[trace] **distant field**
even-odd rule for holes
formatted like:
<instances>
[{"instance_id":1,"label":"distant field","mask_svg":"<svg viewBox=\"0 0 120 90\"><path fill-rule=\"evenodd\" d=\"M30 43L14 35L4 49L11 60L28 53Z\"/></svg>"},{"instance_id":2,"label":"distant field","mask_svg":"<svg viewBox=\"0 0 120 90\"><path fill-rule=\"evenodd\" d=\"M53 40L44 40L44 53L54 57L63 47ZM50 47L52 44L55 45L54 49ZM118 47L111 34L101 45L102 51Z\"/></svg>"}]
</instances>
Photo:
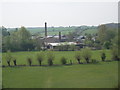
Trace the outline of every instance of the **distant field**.
<instances>
[{"instance_id":1,"label":"distant field","mask_svg":"<svg viewBox=\"0 0 120 90\"><path fill-rule=\"evenodd\" d=\"M95 34L99 31L96 29L88 29L84 31L83 30L82 35L85 35L85 33L90 34Z\"/></svg>"},{"instance_id":2,"label":"distant field","mask_svg":"<svg viewBox=\"0 0 120 90\"><path fill-rule=\"evenodd\" d=\"M58 35L60 31L62 34L63 35L70 33L68 32L73 32L75 29L75 27L53 27L55 28L48 27L47 32L48 30L48 35ZM43 37L44 35L44 28L28 28L29 31L33 34L38 33L39 32Z\"/></svg>"},{"instance_id":3,"label":"distant field","mask_svg":"<svg viewBox=\"0 0 120 90\"><path fill-rule=\"evenodd\" d=\"M59 28L55 27L57 28L52 29L54 28L48 28L48 35L58 35L60 31L61 32L62 32L63 35L65 35L69 33L70 32L76 31L74 30L77 28L73 27L57 27ZM42 29L28 29L32 34L37 33L39 32L43 37L44 35L44 28L40 28ZM97 33L98 30L96 29L88 29L84 31L80 34L83 35L86 33L89 34L93 34Z\"/></svg>"},{"instance_id":4,"label":"distant field","mask_svg":"<svg viewBox=\"0 0 120 90\"><path fill-rule=\"evenodd\" d=\"M75 31L77 27L57 27L51 28L53 27L49 27L47 28L48 34L49 35L58 35L60 31L62 34L63 35L65 35L69 33L70 32L74 32ZM44 36L44 30L45 32L44 27L37 27L35 28L27 28L28 32L29 30L31 34L41 34L39 35ZM97 33L97 29L88 29L84 31L80 34L83 35L86 33L90 34ZM9 29L11 31L16 29Z\"/></svg>"},{"instance_id":5,"label":"distant field","mask_svg":"<svg viewBox=\"0 0 120 90\"><path fill-rule=\"evenodd\" d=\"M3 68L3 87L6 88L113 88L117 87L118 81L118 63L117 61L107 62L101 62L97 64L77 64L77 62L74 57L75 53L75 51L71 51L59 52L55 51L53 52L55 56L54 64L62 64L60 63L60 59L63 55L64 56L67 58L69 64L69 60L72 60L74 63L74 65L70 65L54 66L46 66L48 67L43 66L39 67L41 66L29 67L31 66L25 67L7 67ZM36 52L15 52L11 54L14 55L17 59L17 63L20 64L25 64L27 65L26 57L29 56L33 57L33 64L39 65L35 59L35 56ZM100 56L101 51L99 50L96 51L92 51L94 60L95 59L101 61ZM107 60L110 60L111 56L111 55L109 50L106 51L107 56ZM3 53L3 65L7 65L5 59L5 53ZM45 59L43 62L43 64L47 65L47 57L45 54ZM85 62L84 58L83 60L82 58L82 62ZM47 53L47 51L44 52Z\"/></svg>"}]
</instances>

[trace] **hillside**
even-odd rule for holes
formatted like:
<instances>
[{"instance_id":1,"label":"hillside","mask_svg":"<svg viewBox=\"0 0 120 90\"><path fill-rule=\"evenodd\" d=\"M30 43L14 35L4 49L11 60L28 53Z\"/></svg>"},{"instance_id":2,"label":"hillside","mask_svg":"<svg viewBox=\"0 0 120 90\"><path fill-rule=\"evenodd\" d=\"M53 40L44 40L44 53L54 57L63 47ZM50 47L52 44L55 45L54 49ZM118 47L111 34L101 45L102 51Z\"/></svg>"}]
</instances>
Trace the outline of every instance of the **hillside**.
<instances>
[{"instance_id":1,"label":"hillside","mask_svg":"<svg viewBox=\"0 0 120 90\"><path fill-rule=\"evenodd\" d=\"M87 33L88 34L93 34L97 33L98 29L97 27L99 26L86 26L82 25L84 26L78 26L64 27L49 27L47 28L48 34L49 35L58 35L59 32L62 32L63 35L68 34L70 32L76 31L77 32L81 35L83 35ZM44 27L26 27L28 31L30 31L31 34L41 34L39 35L44 36ZM105 24L107 28L112 28L113 29L118 27L118 24L116 23L109 23ZM16 29L14 28L8 28L7 27L8 31L12 31Z\"/></svg>"}]
</instances>

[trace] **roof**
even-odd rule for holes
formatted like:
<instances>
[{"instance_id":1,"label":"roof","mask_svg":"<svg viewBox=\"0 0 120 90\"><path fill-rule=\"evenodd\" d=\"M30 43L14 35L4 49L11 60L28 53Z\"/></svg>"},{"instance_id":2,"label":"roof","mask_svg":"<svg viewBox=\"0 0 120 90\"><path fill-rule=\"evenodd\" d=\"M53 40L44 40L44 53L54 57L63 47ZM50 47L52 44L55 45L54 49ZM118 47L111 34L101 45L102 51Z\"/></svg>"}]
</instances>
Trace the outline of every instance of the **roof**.
<instances>
[{"instance_id":1,"label":"roof","mask_svg":"<svg viewBox=\"0 0 120 90\"><path fill-rule=\"evenodd\" d=\"M63 45L76 45L76 43L74 42L62 42L58 43L48 43L48 45L56 46Z\"/></svg>"}]
</instances>

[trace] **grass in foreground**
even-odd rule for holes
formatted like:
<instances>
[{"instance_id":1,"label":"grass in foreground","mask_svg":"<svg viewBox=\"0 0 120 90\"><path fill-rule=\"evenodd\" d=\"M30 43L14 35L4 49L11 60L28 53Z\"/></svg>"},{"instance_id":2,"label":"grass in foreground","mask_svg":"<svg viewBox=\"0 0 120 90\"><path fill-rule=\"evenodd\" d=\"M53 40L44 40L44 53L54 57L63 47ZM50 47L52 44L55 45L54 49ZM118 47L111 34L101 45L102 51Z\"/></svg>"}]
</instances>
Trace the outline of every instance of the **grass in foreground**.
<instances>
[{"instance_id":1,"label":"grass in foreground","mask_svg":"<svg viewBox=\"0 0 120 90\"><path fill-rule=\"evenodd\" d=\"M9 67L3 68L3 84L4 88L114 88L117 86L118 82L118 62L116 61L112 61L114 62L101 62L98 64L81 64L66 66L60 66L42 67Z\"/></svg>"}]
</instances>

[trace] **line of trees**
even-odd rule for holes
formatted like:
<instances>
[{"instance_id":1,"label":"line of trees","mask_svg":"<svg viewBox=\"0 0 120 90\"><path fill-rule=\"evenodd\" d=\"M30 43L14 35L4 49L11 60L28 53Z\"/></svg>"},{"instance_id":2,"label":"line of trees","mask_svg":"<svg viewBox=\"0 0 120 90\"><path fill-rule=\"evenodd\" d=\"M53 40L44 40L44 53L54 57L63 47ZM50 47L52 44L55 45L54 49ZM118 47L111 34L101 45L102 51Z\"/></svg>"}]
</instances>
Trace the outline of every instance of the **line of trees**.
<instances>
[{"instance_id":1,"label":"line of trees","mask_svg":"<svg viewBox=\"0 0 120 90\"><path fill-rule=\"evenodd\" d=\"M99 61L96 60L91 58L92 56L92 52L90 48L84 48L86 49L82 49L82 50L75 53L75 56L74 56L78 63L78 64L82 64L81 60L83 57L85 61L86 59L86 63L95 63ZM8 66L11 66L11 63L13 60L14 66L17 66L17 63L16 58L15 58L12 56L10 51L9 50L6 54L6 59ZM54 53L51 51L50 50L47 54L47 59L49 67L50 66L54 65L54 61L55 57ZM42 65L43 60L44 62L45 57L43 56L45 56L44 52L40 52L36 53L36 59L38 62L41 67ZM112 58L112 60L116 61L120 61L120 57L117 51L115 50L118 50L114 48L114 50L113 48L111 52ZM101 56L101 61L106 61L106 54L104 50L101 52L100 58ZM65 57L61 57L60 62L61 60L61 64L66 65L67 63L67 58ZM28 61L29 66L32 66L32 59L29 55L26 60ZM70 64L72 64L72 60L68 60L70 61Z\"/></svg>"}]
</instances>

